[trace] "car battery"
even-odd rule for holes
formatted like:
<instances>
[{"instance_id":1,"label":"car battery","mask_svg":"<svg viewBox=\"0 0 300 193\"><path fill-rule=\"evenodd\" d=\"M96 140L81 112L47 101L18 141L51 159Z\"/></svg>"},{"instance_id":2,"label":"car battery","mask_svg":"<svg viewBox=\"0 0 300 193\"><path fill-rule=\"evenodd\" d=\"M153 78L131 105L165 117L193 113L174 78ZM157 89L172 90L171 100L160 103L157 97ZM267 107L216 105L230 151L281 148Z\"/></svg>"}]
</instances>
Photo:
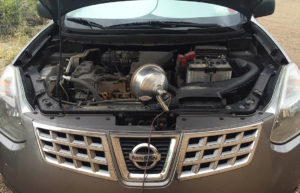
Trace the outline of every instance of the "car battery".
<instances>
[{"instance_id":1,"label":"car battery","mask_svg":"<svg viewBox=\"0 0 300 193\"><path fill-rule=\"evenodd\" d=\"M189 83L202 82L206 83L220 81L231 79L232 73L232 68L224 56L219 56L216 58L196 58L188 63L187 67L187 71L186 82Z\"/></svg>"}]
</instances>

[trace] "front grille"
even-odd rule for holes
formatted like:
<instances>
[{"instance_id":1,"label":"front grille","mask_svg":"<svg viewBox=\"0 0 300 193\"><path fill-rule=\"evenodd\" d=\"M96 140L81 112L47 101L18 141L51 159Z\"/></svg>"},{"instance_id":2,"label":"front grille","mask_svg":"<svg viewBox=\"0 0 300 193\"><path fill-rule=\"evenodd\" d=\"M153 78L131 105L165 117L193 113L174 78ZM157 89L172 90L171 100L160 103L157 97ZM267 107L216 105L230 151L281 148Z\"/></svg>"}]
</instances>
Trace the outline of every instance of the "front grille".
<instances>
[{"instance_id":1,"label":"front grille","mask_svg":"<svg viewBox=\"0 0 300 193\"><path fill-rule=\"evenodd\" d=\"M156 182L160 182L160 185L165 185L172 179L168 177L176 172L172 168L175 164L176 152L180 137L181 136L177 134L171 135L152 134L150 144L148 144L148 135L132 135L128 134L111 134L111 139L114 151L120 172L121 175L126 184L130 186L136 186L138 187L142 185L147 186L153 186ZM161 159L154 160L150 160L147 166L152 166L147 168L146 175L144 175L145 167L147 162L145 157L148 153L148 151L152 152L151 155L157 156ZM134 159L140 157L139 161L135 161ZM131 157L135 154L135 158ZM151 147L149 151L148 147Z\"/></svg>"},{"instance_id":2,"label":"front grille","mask_svg":"<svg viewBox=\"0 0 300 193\"><path fill-rule=\"evenodd\" d=\"M217 173L221 171L227 171L244 166L250 162L255 150L256 145L260 134L261 125L248 126L250 127L239 128L208 133L188 134L185 135L179 162L178 170L179 178L182 179L189 179L197 177L205 176Z\"/></svg>"},{"instance_id":3,"label":"front grille","mask_svg":"<svg viewBox=\"0 0 300 193\"><path fill-rule=\"evenodd\" d=\"M126 165L127 169L130 173L137 174L144 174L144 170L137 168L129 158L129 155L133 149L133 148L139 144L146 143L148 143L148 138L120 138L120 143L124 158L125 158ZM160 153L161 155L161 160L157 163L155 167L147 170L147 174L157 174L161 173L165 165L166 160L169 150L170 146L171 138L152 138L151 140L151 144L155 146ZM149 152L144 152L145 155Z\"/></svg>"},{"instance_id":4,"label":"front grille","mask_svg":"<svg viewBox=\"0 0 300 193\"><path fill-rule=\"evenodd\" d=\"M148 135L133 136L129 136L128 133L123 135L115 134L110 134L113 149L121 176L126 184L130 186L139 186L146 181L145 186L152 186L152 183L160 182L164 186L172 179L172 175L176 175L179 180L186 180L210 175L231 170L245 166L250 163L254 154L261 131L261 124L251 125L251 126L196 133L174 134L175 135L162 134L153 134L151 138L151 145L154 146L161 157L158 162L152 162L155 166L147 171L146 180L144 177L144 170L139 168L145 162L133 163L132 158L133 149L139 145L148 143ZM97 132L81 131L74 130L33 123L43 159L50 164L84 174L101 178L113 180L117 180L106 135ZM138 156L147 154L146 150L139 149ZM179 151L179 159L176 158L176 151ZM177 173L171 168L176 166ZM181 143L180 149L177 149L180 140Z\"/></svg>"},{"instance_id":5,"label":"front grille","mask_svg":"<svg viewBox=\"0 0 300 193\"><path fill-rule=\"evenodd\" d=\"M43 158L49 163L63 168L70 169L77 172L98 177L115 180L115 177L113 169L112 162L108 149L107 143L105 135L101 135L94 133L82 132L70 130L54 127L42 125L34 123L38 140Z\"/></svg>"}]
</instances>

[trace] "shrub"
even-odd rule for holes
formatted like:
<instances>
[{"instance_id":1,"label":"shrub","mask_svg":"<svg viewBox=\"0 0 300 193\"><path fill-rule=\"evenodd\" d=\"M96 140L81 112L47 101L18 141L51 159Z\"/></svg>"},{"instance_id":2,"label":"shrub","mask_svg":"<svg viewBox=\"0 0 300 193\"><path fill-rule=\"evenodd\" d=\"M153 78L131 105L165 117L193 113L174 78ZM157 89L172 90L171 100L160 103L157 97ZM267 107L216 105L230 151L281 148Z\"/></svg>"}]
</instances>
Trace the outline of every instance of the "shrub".
<instances>
[{"instance_id":1,"label":"shrub","mask_svg":"<svg viewBox=\"0 0 300 193\"><path fill-rule=\"evenodd\" d=\"M21 24L22 23L21 4L21 0L0 0L0 33L3 35L11 34L12 32L16 30L17 26Z\"/></svg>"},{"instance_id":2,"label":"shrub","mask_svg":"<svg viewBox=\"0 0 300 193\"><path fill-rule=\"evenodd\" d=\"M6 35L14 36L16 32L23 31L27 34L31 35L30 31L32 31L30 28L34 26L41 25L45 23L45 20L39 17L36 10L36 5L38 0L0 0L0 36L8 36Z\"/></svg>"},{"instance_id":3,"label":"shrub","mask_svg":"<svg viewBox=\"0 0 300 193\"><path fill-rule=\"evenodd\" d=\"M39 0L22 0L21 5L22 16L24 21L25 21L28 26L33 26L40 25L44 23L44 20L38 16L36 8L37 2Z\"/></svg>"}]
</instances>

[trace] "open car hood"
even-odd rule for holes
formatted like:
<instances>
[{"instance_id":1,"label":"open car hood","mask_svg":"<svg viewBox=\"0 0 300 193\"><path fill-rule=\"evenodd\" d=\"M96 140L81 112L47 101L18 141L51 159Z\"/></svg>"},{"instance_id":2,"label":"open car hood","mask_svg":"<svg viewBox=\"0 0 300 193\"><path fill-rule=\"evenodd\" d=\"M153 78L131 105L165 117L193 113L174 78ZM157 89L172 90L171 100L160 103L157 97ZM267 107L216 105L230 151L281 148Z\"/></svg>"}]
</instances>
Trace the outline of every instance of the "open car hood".
<instances>
[{"instance_id":1,"label":"open car hood","mask_svg":"<svg viewBox=\"0 0 300 193\"><path fill-rule=\"evenodd\" d=\"M63 15L67 14L67 13L80 8L96 4L104 3L122 1L126 1L124 0L40 0L40 2L49 12L52 18L55 22L58 20L60 14ZM219 5L233 9L240 12L250 20L251 16L253 15L256 9L262 2L266 1L271 2L271 5L275 6L275 0L189 0L187 1L204 2ZM60 2L60 7L61 13L59 13L59 6L58 2Z\"/></svg>"}]
</instances>

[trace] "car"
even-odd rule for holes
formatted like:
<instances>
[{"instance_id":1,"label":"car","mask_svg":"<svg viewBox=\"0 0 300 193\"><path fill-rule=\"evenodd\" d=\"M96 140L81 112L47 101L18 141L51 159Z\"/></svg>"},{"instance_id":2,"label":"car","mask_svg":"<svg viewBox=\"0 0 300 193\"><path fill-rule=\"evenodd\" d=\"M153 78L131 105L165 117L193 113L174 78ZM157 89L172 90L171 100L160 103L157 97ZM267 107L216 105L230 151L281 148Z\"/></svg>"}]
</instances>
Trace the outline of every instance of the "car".
<instances>
[{"instance_id":1,"label":"car","mask_svg":"<svg viewBox=\"0 0 300 193\"><path fill-rule=\"evenodd\" d=\"M256 20L257 17L271 15L275 9L275 0L209 0L121 0L39 0L37 7L40 16L52 20L41 32L37 34L4 71L0 81L0 171L7 185L16 193L84 193L167 192L212 193L221 192L240 193L244 192L267 193L297 193L300 188L300 120L300 71L280 46Z\"/></svg>"}]
</instances>

